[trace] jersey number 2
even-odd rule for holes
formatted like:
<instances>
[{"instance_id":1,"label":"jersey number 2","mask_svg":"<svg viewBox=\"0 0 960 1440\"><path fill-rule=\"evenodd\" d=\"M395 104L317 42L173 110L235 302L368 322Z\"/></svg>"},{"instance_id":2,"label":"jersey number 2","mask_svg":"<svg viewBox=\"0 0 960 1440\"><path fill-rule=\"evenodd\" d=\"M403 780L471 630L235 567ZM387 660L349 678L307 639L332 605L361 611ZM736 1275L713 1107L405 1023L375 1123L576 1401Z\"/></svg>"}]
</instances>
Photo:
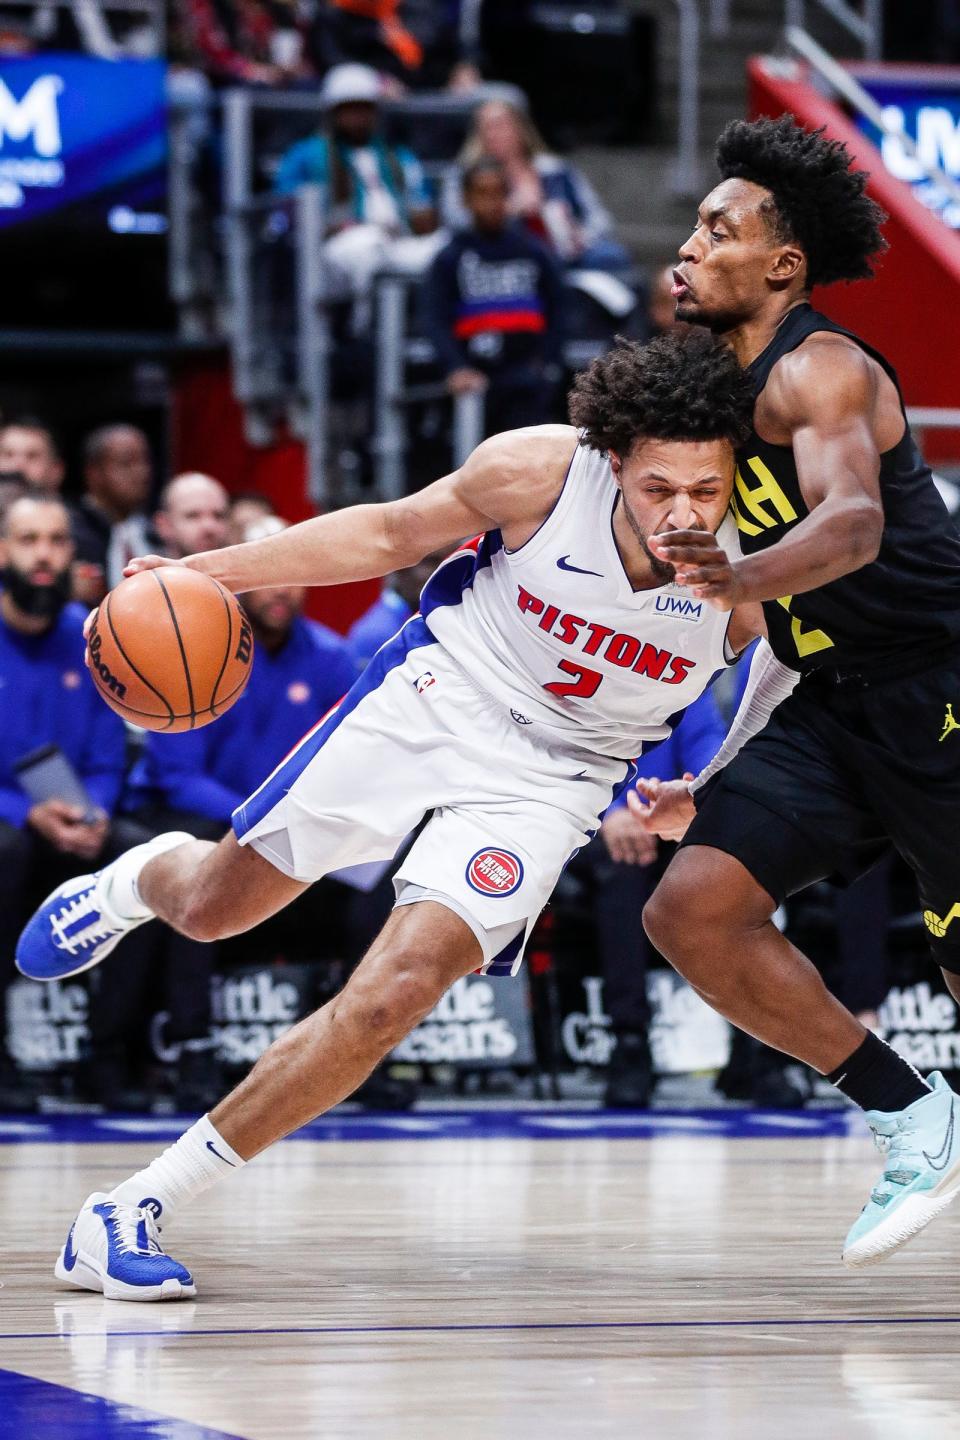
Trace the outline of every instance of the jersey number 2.
<instances>
[{"instance_id":1,"label":"jersey number 2","mask_svg":"<svg viewBox=\"0 0 960 1440\"><path fill-rule=\"evenodd\" d=\"M559 681L545 684L544 689L560 697L590 698L596 693L603 679L603 674L566 660L562 660L557 663L560 670L576 678L571 681Z\"/></svg>"}]
</instances>

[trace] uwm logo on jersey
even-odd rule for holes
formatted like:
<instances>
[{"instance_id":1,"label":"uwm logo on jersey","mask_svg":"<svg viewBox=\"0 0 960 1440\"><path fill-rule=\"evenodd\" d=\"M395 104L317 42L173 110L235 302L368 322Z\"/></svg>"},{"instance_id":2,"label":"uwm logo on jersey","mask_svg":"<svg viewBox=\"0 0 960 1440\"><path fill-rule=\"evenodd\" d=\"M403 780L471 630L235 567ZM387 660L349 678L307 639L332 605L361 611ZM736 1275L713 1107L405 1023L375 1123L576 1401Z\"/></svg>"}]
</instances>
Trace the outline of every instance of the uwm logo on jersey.
<instances>
[{"instance_id":1,"label":"uwm logo on jersey","mask_svg":"<svg viewBox=\"0 0 960 1440\"><path fill-rule=\"evenodd\" d=\"M703 610L703 602L675 595L661 595L656 597L655 604L655 610L659 613L666 614L674 618L696 623L702 618Z\"/></svg>"},{"instance_id":2,"label":"uwm logo on jersey","mask_svg":"<svg viewBox=\"0 0 960 1440\"><path fill-rule=\"evenodd\" d=\"M615 666L667 684L680 684L695 667L695 661L645 642L637 637L569 612L563 612L559 606L547 603L518 584L518 608L548 634L588 656L601 658ZM597 690L602 678L602 674L562 660L558 668L581 678L573 685L565 681L548 684L543 687L554 695L587 698Z\"/></svg>"}]
</instances>

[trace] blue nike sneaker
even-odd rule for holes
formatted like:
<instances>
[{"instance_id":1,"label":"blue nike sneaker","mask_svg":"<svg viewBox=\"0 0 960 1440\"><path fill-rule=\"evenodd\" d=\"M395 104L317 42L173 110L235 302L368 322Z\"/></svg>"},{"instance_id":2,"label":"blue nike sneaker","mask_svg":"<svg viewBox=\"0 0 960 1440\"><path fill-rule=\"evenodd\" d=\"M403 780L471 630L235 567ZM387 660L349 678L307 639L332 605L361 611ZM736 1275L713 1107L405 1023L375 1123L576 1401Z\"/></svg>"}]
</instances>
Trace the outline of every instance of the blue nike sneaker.
<instances>
[{"instance_id":1,"label":"blue nike sneaker","mask_svg":"<svg viewBox=\"0 0 960 1440\"><path fill-rule=\"evenodd\" d=\"M55 1267L55 1276L60 1281L103 1294L108 1299L147 1301L170 1300L195 1297L196 1289L190 1271L162 1251L155 1215L151 1210L115 1201L105 1194L95 1193L85 1202L71 1228Z\"/></svg>"},{"instance_id":2,"label":"blue nike sneaker","mask_svg":"<svg viewBox=\"0 0 960 1440\"><path fill-rule=\"evenodd\" d=\"M32 979L44 981L67 978L92 967L104 959L115 947L124 934L142 921L126 920L114 914L105 902L99 882L103 872L73 878L60 885L43 901L22 931L16 950L16 964L21 973Z\"/></svg>"},{"instance_id":3,"label":"blue nike sneaker","mask_svg":"<svg viewBox=\"0 0 960 1440\"><path fill-rule=\"evenodd\" d=\"M926 1077L932 1091L899 1112L887 1113L873 1110L865 1115L878 1149L887 1155L883 1175L848 1234L842 1256L845 1265L855 1268L875 1263L916 1235L960 1193L960 1097L950 1089L939 1070Z\"/></svg>"}]
</instances>

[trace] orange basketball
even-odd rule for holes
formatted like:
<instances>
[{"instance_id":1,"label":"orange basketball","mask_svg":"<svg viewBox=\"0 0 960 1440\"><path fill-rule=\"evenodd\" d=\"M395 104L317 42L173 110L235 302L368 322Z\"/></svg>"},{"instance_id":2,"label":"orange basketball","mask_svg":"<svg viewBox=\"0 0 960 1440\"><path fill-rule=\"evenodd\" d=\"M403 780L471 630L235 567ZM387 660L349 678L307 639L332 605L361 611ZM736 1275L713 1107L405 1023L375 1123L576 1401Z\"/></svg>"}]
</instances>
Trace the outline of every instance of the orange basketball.
<instances>
[{"instance_id":1,"label":"orange basketball","mask_svg":"<svg viewBox=\"0 0 960 1440\"><path fill-rule=\"evenodd\" d=\"M145 729L166 732L186 731L206 725L227 711L243 692L252 668L253 642L251 628L234 595L213 578L191 569L170 566L137 574L122 581L103 599L89 637L90 667L101 695L108 705L126 719Z\"/></svg>"}]
</instances>

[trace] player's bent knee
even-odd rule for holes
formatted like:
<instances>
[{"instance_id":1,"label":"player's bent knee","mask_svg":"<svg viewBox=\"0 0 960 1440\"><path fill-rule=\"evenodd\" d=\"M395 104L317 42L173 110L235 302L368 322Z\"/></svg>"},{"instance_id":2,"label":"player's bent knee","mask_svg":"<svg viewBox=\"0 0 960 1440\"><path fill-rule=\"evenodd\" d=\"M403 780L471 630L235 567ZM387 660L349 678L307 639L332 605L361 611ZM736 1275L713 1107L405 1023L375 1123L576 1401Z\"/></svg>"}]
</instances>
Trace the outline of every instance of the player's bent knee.
<instances>
[{"instance_id":1,"label":"player's bent knee","mask_svg":"<svg viewBox=\"0 0 960 1440\"><path fill-rule=\"evenodd\" d=\"M676 906L681 897L673 895L674 887L665 876L642 910L642 921L645 932L652 945L667 959L673 962L682 947L684 936L682 917Z\"/></svg>"},{"instance_id":2,"label":"player's bent knee","mask_svg":"<svg viewBox=\"0 0 960 1440\"><path fill-rule=\"evenodd\" d=\"M416 956L403 954L390 957L389 971L385 976L381 973L377 983L358 986L350 1000L360 1011L364 1033L386 1050L398 1043L432 1010L452 982L450 977L431 966L422 955Z\"/></svg>"}]
</instances>

